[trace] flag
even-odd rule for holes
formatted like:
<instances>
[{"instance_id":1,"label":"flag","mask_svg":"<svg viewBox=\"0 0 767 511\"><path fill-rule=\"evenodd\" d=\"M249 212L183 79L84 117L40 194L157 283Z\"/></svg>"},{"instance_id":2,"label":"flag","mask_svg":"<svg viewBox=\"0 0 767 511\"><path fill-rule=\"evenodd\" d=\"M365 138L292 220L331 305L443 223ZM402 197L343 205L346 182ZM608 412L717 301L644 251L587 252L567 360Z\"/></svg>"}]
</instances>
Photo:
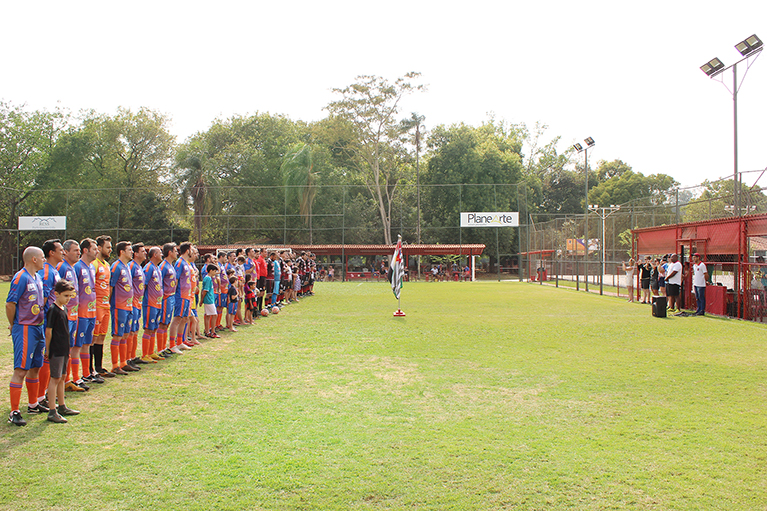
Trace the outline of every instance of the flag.
<instances>
[{"instance_id":1,"label":"flag","mask_svg":"<svg viewBox=\"0 0 767 511\"><path fill-rule=\"evenodd\" d=\"M396 298L400 299L400 292L403 284L404 272L404 260L402 250L402 244L401 235L398 235L398 242L394 253L392 257L391 268L391 283L393 292Z\"/></svg>"}]
</instances>

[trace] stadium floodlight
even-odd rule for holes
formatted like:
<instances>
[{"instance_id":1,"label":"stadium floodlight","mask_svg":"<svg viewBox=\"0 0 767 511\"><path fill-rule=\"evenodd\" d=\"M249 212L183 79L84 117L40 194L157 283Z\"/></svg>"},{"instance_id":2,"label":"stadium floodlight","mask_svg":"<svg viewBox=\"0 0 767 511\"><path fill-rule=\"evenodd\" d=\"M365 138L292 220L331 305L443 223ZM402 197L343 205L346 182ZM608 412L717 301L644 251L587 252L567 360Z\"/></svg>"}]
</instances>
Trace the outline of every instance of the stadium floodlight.
<instances>
[{"instance_id":1,"label":"stadium floodlight","mask_svg":"<svg viewBox=\"0 0 767 511\"><path fill-rule=\"evenodd\" d=\"M708 76L712 77L724 70L724 65L721 60L715 57L708 62L699 68Z\"/></svg>"},{"instance_id":2,"label":"stadium floodlight","mask_svg":"<svg viewBox=\"0 0 767 511\"><path fill-rule=\"evenodd\" d=\"M577 143L573 145L573 148L577 150L579 153L583 151L583 147L582 144L578 143Z\"/></svg>"},{"instance_id":3,"label":"stadium floodlight","mask_svg":"<svg viewBox=\"0 0 767 511\"><path fill-rule=\"evenodd\" d=\"M589 137L584 140L588 146L589 148L594 146L595 144L595 142L593 138L591 137Z\"/></svg>"},{"instance_id":4,"label":"stadium floodlight","mask_svg":"<svg viewBox=\"0 0 767 511\"><path fill-rule=\"evenodd\" d=\"M728 90L732 96L733 100L734 154L733 185L734 183L733 191L735 212L735 216L741 216L739 175L738 156L738 118L737 114L738 110L738 93L746 74L745 73L739 84L737 72L737 65L746 61L746 73L763 49L763 43L755 34L734 46L744 58L727 67L717 57L711 60L699 68L709 77L713 78L732 68L733 77L732 88L728 87L723 80L719 80Z\"/></svg>"},{"instance_id":5,"label":"stadium floodlight","mask_svg":"<svg viewBox=\"0 0 767 511\"><path fill-rule=\"evenodd\" d=\"M763 47L763 42L755 35L753 35L734 46L740 53L743 57L747 56Z\"/></svg>"},{"instance_id":6,"label":"stadium floodlight","mask_svg":"<svg viewBox=\"0 0 767 511\"><path fill-rule=\"evenodd\" d=\"M586 145L586 148L580 143L576 143L571 146L579 152L577 153L584 153L585 194L584 229L585 248L584 253L584 271L585 289L588 293L588 266L587 261L588 257L589 245L588 214L591 206L588 202L588 150L594 146L596 141L591 137L587 137L584 141ZM579 290L579 282L576 280L576 290Z\"/></svg>"}]
</instances>

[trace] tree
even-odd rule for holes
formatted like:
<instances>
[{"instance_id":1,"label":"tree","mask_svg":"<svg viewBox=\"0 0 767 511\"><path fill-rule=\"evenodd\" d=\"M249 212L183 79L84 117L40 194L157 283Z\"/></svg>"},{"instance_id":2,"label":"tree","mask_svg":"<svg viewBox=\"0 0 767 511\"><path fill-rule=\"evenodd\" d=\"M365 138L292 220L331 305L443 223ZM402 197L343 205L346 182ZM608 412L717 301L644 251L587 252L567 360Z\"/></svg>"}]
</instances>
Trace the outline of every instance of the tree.
<instances>
[{"instance_id":1,"label":"tree","mask_svg":"<svg viewBox=\"0 0 767 511\"><path fill-rule=\"evenodd\" d=\"M423 85L413 85L410 81L418 78L421 73L411 72L391 83L382 77L359 75L356 82L342 89L332 89L343 98L330 103L326 108L337 121L335 125L337 132L331 145L346 154L353 167L357 170L369 192L376 202L383 229L384 244L392 244L391 221L391 210L400 177L400 164L403 157L402 138L406 129L396 117L399 111L399 103L404 95L425 89Z\"/></svg>"},{"instance_id":2,"label":"tree","mask_svg":"<svg viewBox=\"0 0 767 511\"><path fill-rule=\"evenodd\" d=\"M664 174L655 174L648 176L633 171L630 166L619 160L611 162L601 162L596 172L598 176L611 176L589 190L589 203L604 206L612 204L623 204L645 198L648 205L659 205L667 203L670 199L672 191L678 184L672 177Z\"/></svg>"},{"instance_id":3,"label":"tree","mask_svg":"<svg viewBox=\"0 0 767 511\"><path fill-rule=\"evenodd\" d=\"M309 243L313 244L312 227L312 208L317 192L317 186L319 179L319 174L315 169L313 158L313 148L307 144L294 144L284 157L281 169L283 173L285 185L292 188L288 192L295 191L299 202L299 213L304 219L305 224L309 227Z\"/></svg>"},{"instance_id":4,"label":"tree","mask_svg":"<svg viewBox=\"0 0 767 511\"><path fill-rule=\"evenodd\" d=\"M62 112L26 111L23 107L0 101L0 184L0 223L5 230L0 233L0 273L12 273L11 259L15 242L12 232L17 228L17 216L24 214L37 214L36 205L25 211L23 208L38 188L38 183L47 167L51 152L58 136L66 125L67 117Z\"/></svg>"},{"instance_id":5,"label":"tree","mask_svg":"<svg viewBox=\"0 0 767 511\"><path fill-rule=\"evenodd\" d=\"M730 179L711 182L707 180L703 183L704 190L699 197L688 202L683 209L683 222L690 222L730 216L734 216L734 181ZM767 197L761 189L750 187L741 183L740 189L741 205L741 213L745 215L754 212L764 212L767 208Z\"/></svg>"}]
</instances>

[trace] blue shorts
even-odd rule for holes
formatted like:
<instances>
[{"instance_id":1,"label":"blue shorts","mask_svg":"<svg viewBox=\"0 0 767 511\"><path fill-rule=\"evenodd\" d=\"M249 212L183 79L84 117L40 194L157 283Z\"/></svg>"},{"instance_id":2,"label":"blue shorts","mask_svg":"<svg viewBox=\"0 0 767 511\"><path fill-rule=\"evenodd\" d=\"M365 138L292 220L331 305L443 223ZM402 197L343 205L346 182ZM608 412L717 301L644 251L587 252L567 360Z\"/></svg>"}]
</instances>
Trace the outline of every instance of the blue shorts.
<instances>
[{"instance_id":1,"label":"blue shorts","mask_svg":"<svg viewBox=\"0 0 767 511\"><path fill-rule=\"evenodd\" d=\"M193 308L191 311L190 315L194 317L198 317L198 312L197 308Z\"/></svg>"},{"instance_id":2,"label":"blue shorts","mask_svg":"<svg viewBox=\"0 0 767 511\"><path fill-rule=\"evenodd\" d=\"M92 344L96 318L78 318L75 346L79 347Z\"/></svg>"},{"instance_id":3,"label":"blue shorts","mask_svg":"<svg viewBox=\"0 0 767 511\"><path fill-rule=\"evenodd\" d=\"M170 296L164 297L162 301L162 306L160 315L159 322L166 325L170 324L174 314L175 297L171 294Z\"/></svg>"},{"instance_id":4,"label":"blue shorts","mask_svg":"<svg viewBox=\"0 0 767 511\"><path fill-rule=\"evenodd\" d=\"M134 306L132 313L132 321L131 332L139 332L141 325L141 314L142 312L140 308L135 308Z\"/></svg>"},{"instance_id":5,"label":"blue shorts","mask_svg":"<svg viewBox=\"0 0 767 511\"><path fill-rule=\"evenodd\" d=\"M216 305L216 308L225 308L226 306L226 299L227 295L226 294L216 293L215 296L214 304Z\"/></svg>"},{"instance_id":6,"label":"blue shorts","mask_svg":"<svg viewBox=\"0 0 767 511\"><path fill-rule=\"evenodd\" d=\"M184 318L189 316L190 312L190 300L179 297L176 297L175 300L174 317L180 317Z\"/></svg>"},{"instance_id":7,"label":"blue shorts","mask_svg":"<svg viewBox=\"0 0 767 511\"><path fill-rule=\"evenodd\" d=\"M78 322L77 320L73 321L68 319L69 332L70 336L70 347L74 347L77 346L76 341L77 343Z\"/></svg>"},{"instance_id":8,"label":"blue shorts","mask_svg":"<svg viewBox=\"0 0 767 511\"><path fill-rule=\"evenodd\" d=\"M160 317L161 317L161 309L157 308L149 307L145 305L143 308L143 314L144 318L143 325L144 330L157 330Z\"/></svg>"},{"instance_id":9,"label":"blue shorts","mask_svg":"<svg viewBox=\"0 0 767 511\"><path fill-rule=\"evenodd\" d=\"M237 311L238 306L238 302L233 302L228 304L227 309L228 314L235 315Z\"/></svg>"},{"instance_id":10,"label":"blue shorts","mask_svg":"<svg viewBox=\"0 0 767 511\"><path fill-rule=\"evenodd\" d=\"M114 309L112 312L112 337L121 337L129 333L132 319L132 311L128 311L120 309Z\"/></svg>"},{"instance_id":11,"label":"blue shorts","mask_svg":"<svg viewBox=\"0 0 767 511\"><path fill-rule=\"evenodd\" d=\"M658 279L658 283L659 287L665 287L666 283L665 282L665 278L663 277L659 277Z\"/></svg>"},{"instance_id":12,"label":"blue shorts","mask_svg":"<svg viewBox=\"0 0 767 511\"><path fill-rule=\"evenodd\" d=\"M43 354L45 346L44 330L42 325L26 325L14 324L12 328L12 339L14 351L14 368L26 370L42 367L43 363Z\"/></svg>"}]
</instances>

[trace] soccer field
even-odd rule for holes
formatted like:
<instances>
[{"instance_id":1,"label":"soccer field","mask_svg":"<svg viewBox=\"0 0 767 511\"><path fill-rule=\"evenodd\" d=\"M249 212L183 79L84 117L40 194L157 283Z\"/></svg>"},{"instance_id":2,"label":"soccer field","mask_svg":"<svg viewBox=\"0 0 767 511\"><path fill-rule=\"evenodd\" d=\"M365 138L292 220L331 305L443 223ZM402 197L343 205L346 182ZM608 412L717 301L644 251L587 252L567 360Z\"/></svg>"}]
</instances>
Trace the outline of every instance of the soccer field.
<instances>
[{"instance_id":1,"label":"soccer field","mask_svg":"<svg viewBox=\"0 0 767 511\"><path fill-rule=\"evenodd\" d=\"M154 510L335 509L713 509L744 510L767 509L767 327L761 324L709 317L651 318L649 307L614 298L516 282L406 283L401 295L406 318L391 317L398 305L387 283L317 283L316 294L221 339L208 341L185 354L93 387L87 394L67 395L67 404L83 412L62 426L24 413L28 426L0 425L0 509L150 509ZM0 347L0 411L7 416L12 350L4 314ZM5 298L9 284L1 284L0 297Z\"/></svg>"}]
</instances>

